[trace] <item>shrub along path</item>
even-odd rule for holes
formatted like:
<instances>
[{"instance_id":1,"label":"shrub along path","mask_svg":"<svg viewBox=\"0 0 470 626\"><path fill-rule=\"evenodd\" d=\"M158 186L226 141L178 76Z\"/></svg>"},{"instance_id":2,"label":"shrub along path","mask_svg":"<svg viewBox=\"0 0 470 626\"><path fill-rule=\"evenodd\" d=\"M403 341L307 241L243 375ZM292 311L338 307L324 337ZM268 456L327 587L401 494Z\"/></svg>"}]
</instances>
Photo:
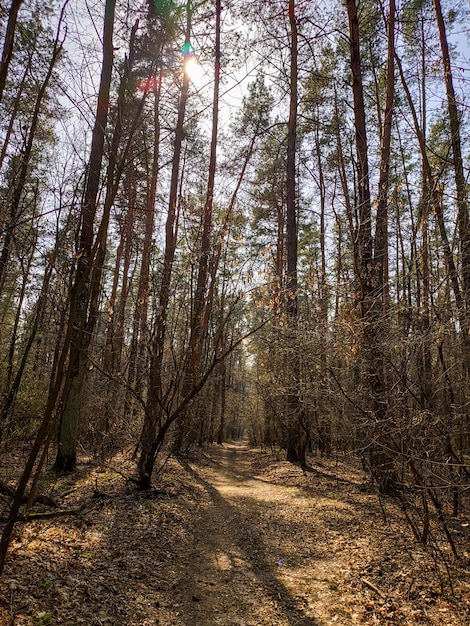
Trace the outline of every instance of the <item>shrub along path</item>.
<instances>
[{"instance_id":1,"label":"shrub along path","mask_svg":"<svg viewBox=\"0 0 470 626\"><path fill-rule=\"evenodd\" d=\"M123 457L115 458L106 468L83 463L72 477L55 478L51 473L44 477L42 491L66 509L76 509L78 514L20 523L0 589L0 625L74 624L129 626L322 626L331 624L438 625L459 626L470 623L470 556L463 547L461 563L453 563L444 543L440 547L448 565L433 558L434 552L416 545L396 503L365 488L363 471L350 459L312 460L312 471L304 472L273 454L249 449L243 441L199 450L184 463L170 459L150 492L140 492L124 478L133 466ZM22 466L20 458L2 458L0 479L4 482ZM461 546L470 541L465 520L459 520Z\"/></svg>"}]
</instances>

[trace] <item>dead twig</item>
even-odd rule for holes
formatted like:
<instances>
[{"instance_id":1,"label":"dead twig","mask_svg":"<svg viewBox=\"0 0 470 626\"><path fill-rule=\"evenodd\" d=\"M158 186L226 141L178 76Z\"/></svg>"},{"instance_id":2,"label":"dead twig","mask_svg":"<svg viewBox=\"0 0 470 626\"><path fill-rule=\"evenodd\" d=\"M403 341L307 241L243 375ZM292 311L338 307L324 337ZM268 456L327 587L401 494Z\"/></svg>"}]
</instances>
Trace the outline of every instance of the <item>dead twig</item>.
<instances>
[{"instance_id":1,"label":"dead twig","mask_svg":"<svg viewBox=\"0 0 470 626\"><path fill-rule=\"evenodd\" d=\"M66 515L77 515L81 513L81 509L64 509L60 510L51 511L43 512L29 512L25 515L18 515L18 521L26 522L41 519L46 519L53 518ZM0 516L0 522L3 523L8 521L8 516Z\"/></svg>"},{"instance_id":2,"label":"dead twig","mask_svg":"<svg viewBox=\"0 0 470 626\"><path fill-rule=\"evenodd\" d=\"M367 579L363 577L361 577L361 581L367 586L375 592L382 598L386 597L384 593L373 583Z\"/></svg>"}]
</instances>

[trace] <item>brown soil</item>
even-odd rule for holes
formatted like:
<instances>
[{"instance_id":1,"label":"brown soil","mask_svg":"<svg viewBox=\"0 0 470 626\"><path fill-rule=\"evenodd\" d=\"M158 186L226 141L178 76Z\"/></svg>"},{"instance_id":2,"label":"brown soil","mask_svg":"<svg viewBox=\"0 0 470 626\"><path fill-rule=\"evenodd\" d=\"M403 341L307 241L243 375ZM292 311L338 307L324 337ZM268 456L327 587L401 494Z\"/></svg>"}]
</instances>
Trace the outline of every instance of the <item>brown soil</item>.
<instances>
[{"instance_id":1,"label":"brown soil","mask_svg":"<svg viewBox=\"0 0 470 626\"><path fill-rule=\"evenodd\" d=\"M364 485L364 474L351 459L312 460L312 471L304 472L272 454L249 449L243 442L208 447L186 462L170 460L155 480L156 488L150 492L140 492L124 477L132 471L132 463L118 457L109 468L83 464L73 478L45 475L41 491L74 513L18 524L6 570L0 584L0 626L64 624L143 626L306 626L375 624L412 626L416 624L460 626L470 623L470 566L468 522L458 521L463 558L456 564L444 542L426 549L415 542L395 501L379 497ZM3 461L0 478L4 483L21 465L21 458Z\"/></svg>"}]
</instances>

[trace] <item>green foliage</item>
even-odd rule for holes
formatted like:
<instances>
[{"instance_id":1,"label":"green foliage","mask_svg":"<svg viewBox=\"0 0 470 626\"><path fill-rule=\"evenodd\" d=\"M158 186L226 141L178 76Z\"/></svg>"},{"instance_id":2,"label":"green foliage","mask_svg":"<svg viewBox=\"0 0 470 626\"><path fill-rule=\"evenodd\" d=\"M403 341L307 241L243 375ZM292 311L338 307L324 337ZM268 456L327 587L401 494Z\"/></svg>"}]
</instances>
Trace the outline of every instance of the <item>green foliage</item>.
<instances>
[{"instance_id":1,"label":"green foliage","mask_svg":"<svg viewBox=\"0 0 470 626\"><path fill-rule=\"evenodd\" d=\"M254 81L248 85L248 93L243 99L242 111L233 129L239 128L242 133L260 133L268 127L270 123L270 116L273 106L273 97L269 88L267 87L264 74L260 72Z\"/></svg>"},{"instance_id":2,"label":"green foliage","mask_svg":"<svg viewBox=\"0 0 470 626\"><path fill-rule=\"evenodd\" d=\"M337 55L330 44L321 49L321 56L316 62L303 85L305 91L302 99L302 103L307 113L325 104L325 97L326 93L330 93L335 84L335 76L338 70L339 61Z\"/></svg>"},{"instance_id":3,"label":"green foliage","mask_svg":"<svg viewBox=\"0 0 470 626\"><path fill-rule=\"evenodd\" d=\"M164 20L168 20L172 14L182 10L176 4L173 0L151 0L150 6L155 13L160 19Z\"/></svg>"},{"instance_id":4,"label":"green foliage","mask_svg":"<svg viewBox=\"0 0 470 626\"><path fill-rule=\"evenodd\" d=\"M428 0L412 0L403 7L400 21L405 39L409 45L415 47L421 38L420 31L421 25L425 20L426 16L432 11L432 3Z\"/></svg>"},{"instance_id":5,"label":"green foliage","mask_svg":"<svg viewBox=\"0 0 470 626\"><path fill-rule=\"evenodd\" d=\"M162 30L169 34L174 34L175 29L179 18L184 10L184 6L180 6L173 1L175 0L149 0L149 16L158 19L161 25Z\"/></svg>"},{"instance_id":6,"label":"green foliage","mask_svg":"<svg viewBox=\"0 0 470 626\"><path fill-rule=\"evenodd\" d=\"M33 616L33 620L34 626L45 626L49 624L51 624L52 617L52 613L47 611L45 612L41 612L34 615Z\"/></svg>"},{"instance_id":7,"label":"green foliage","mask_svg":"<svg viewBox=\"0 0 470 626\"><path fill-rule=\"evenodd\" d=\"M308 223L303 223L299 229L299 258L303 258L307 263L312 262L317 258L319 246L319 238L320 236L319 229L316 223L310 222Z\"/></svg>"},{"instance_id":8,"label":"green foliage","mask_svg":"<svg viewBox=\"0 0 470 626\"><path fill-rule=\"evenodd\" d=\"M451 155L451 144L450 129L447 117L444 114L436 116L430 128L428 142L430 150L429 160L434 170L443 174L450 171L451 163L449 158Z\"/></svg>"}]
</instances>

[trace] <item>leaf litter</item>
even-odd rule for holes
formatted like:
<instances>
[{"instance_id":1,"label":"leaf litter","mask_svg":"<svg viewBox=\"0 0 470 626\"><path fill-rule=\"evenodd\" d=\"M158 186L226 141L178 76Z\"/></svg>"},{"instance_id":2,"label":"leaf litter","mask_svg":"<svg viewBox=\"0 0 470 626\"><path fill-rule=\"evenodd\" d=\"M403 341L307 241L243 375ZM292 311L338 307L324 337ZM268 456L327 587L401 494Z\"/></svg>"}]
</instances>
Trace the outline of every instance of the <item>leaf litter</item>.
<instances>
[{"instance_id":1,"label":"leaf litter","mask_svg":"<svg viewBox=\"0 0 470 626\"><path fill-rule=\"evenodd\" d=\"M248 626L401 625L462 626L470 624L470 555L470 530L465 520L460 523L458 538L463 557L457 562L442 542L437 551L416 543L397 502L364 487L364 473L353 457L311 459L312 470L306 472L284 461L279 454L247 447L244 441L194 450L186 460L170 459L150 491L138 491L132 481L124 479L133 472L131 459L120 453L105 467L84 460L73 475L59 477L46 472L40 490L63 508L76 513L19 523L0 585L0 626L74 625L183 626ZM0 480L11 487L21 468L21 457L2 457ZM7 512L6 499L2 499L4 516Z\"/></svg>"}]
</instances>

